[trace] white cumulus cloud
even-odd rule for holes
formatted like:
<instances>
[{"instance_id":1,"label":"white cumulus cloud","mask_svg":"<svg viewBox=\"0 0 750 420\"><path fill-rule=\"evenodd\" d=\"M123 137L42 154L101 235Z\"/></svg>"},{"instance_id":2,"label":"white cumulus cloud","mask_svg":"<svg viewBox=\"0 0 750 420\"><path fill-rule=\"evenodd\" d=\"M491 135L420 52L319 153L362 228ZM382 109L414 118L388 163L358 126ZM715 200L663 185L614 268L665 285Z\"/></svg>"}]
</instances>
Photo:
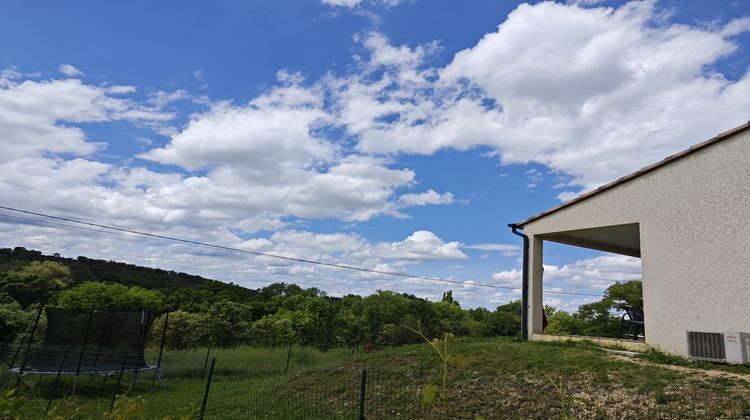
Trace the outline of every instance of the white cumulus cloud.
<instances>
[{"instance_id":1,"label":"white cumulus cloud","mask_svg":"<svg viewBox=\"0 0 750 420\"><path fill-rule=\"evenodd\" d=\"M471 249L494 252L498 252L505 256L514 256L519 254L520 250L520 246L516 245L508 244L472 244L463 246L466 249Z\"/></svg>"},{"instance_id":2,"label":"white cumulus cloud","mask_svg":"<svg viewBox=\"0 0 750 420\"><path fill-rule=\"evenodd\" d=\"M750 20L742 19L710 27L670 23L654 1L633 1L618 7L584 7L585 1L569 5L551 2L519 6L492 33L488 33L472 47L459 52L445 67L427 67L424 58L435 46L393 46L382 34L370 34L362 41L370 56L361 73L338 81L335 92L340 119L364 152L388 154L408 153L429 154L444 148L465 150L480 146L491 147L504 164L537 162L571 178L560 197L567 198L575 192L596 187L743 122L750 118L750 75L746 72L736 80L729 79L716 68L717 61L735 54L738 45L734 37L750 30Z\"/></svg>"},{"instance_id":3,"label":"white cumulus cloud","mask_svg":"<svg viewBox=\"0 0 750 420\"><path fill-rule=\"evenodd\" d=\"M321 0L322 3L330 6L339 7L353 8L361 4L365 0Z\"/></svg>"},{"instance_id":4,"label":"white cumulus cloud","mask_svg":"<svg viewBox=\"0 0 750 420\"><path fill-rule=\"evenodd\" d=\"M63 74L69 77L77 77L83 75L83 72L77 68L72 65L68 64L62 64L58 67L58 71Z\"/></svg>"},{"instance_id":5,"label":"white cumulus cloud","mask_svg":"<svg viewBox=\"0 0 750 420\"><path fill-rule=\"evenodd\" d=\"M637 258L613 254L606 254L601 256L579 260L571 264L559 265L543 265L544 270L543 275L545 289L554 290L586 292L597 291L603 291L613 283L640 279L641 273L641 261ZM522 271L515 269L493 273L492 279L499 282L520 284Z\"/></svg>"},{"instance_id":6,"label":"white cumulus cloud","mask_svg":"<svg viewBox=\"0 0 750 420\"><path fill-rule=\"evenodd\" d=\"M442 194L438 193L431 189L423 193L410 193L401 195L398 200L398 205L405 207L447 204L451 204L455 202L453 194L449 192Z\"/></svg>"}]
</instances>

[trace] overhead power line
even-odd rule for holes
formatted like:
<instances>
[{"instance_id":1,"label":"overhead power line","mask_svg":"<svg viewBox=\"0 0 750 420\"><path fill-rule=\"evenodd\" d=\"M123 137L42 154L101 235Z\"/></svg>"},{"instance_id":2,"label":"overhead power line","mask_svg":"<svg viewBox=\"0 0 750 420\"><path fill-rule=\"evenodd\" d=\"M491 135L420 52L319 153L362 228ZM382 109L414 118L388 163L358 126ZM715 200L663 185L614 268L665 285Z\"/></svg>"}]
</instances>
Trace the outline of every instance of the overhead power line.
<instances>
[{"instance_id":1,"label":"overhead power line","mask_svg":"<svg viewBox=\"0 0 750 420\"><path fill-rule=\"evenodd\" d=\"M5 215L10 218L35 222L41 222L45 224L104 233L112 233L141 236L231 252L241 253L327 267L382 275L468 286L473 286L509 290L521 290L517 287L504 286L473 281L462 281L400 273L347 265L286 256L214 244L193 240L123 228L65 217L0 205L0 209L40 217L47 219L77 224L73 225L65 223L58 223ZM595 293L549 290L544 290L544 293L553 294L598 297L602 297L601 293Z\"/></svg>"}]
</instances>

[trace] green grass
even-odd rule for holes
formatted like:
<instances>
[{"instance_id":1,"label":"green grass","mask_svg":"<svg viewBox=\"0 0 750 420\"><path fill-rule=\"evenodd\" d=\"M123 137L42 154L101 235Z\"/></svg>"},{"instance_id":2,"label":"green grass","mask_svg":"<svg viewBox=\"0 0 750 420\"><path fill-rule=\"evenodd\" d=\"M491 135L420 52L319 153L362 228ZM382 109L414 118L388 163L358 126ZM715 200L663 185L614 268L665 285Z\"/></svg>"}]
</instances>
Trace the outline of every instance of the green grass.
<instances>
[{"instance_id":1,"label":"green grass","mask_svg":"<svg viewBox=\"0 0 750 420\"><path fill-rule=\"evenodd\" d=\"M207 418L357 418L361 368L367 368L366 412L369 418L465 418L562 417L564 407L569 417L656 417L667 418L702 417L740 417L749 409L750 391L743 380L730 377L706 378L698 374L614 359L600 349L569 343L522 342L500 338L483 340L457 339L450 346L450 368L446 400L424 408L421 403L424 385L441 383L441 361L427 343L353 354L346 350L317 351L312 349L293 348L289 372L284 376L287 348L263 349L247 347L214 350L212 356L218 358L208 403ZM162 363L169 388L166 392L152 385L152 375L147 372L141 373L135 382L132 374L124 375L122 390L130 389L129 397L143 395L142 399L121 400L117 405L120 412L135 406L144 418L163 418L167 416L194 415L199 411L206 380L201 377L207 349L193 351L166 353ZM103 386L101 376L80 381L78 397L66 407L61 390L70 391L70 377L57 393L58 411L78 410L80 418L100 418L108 411L117 378L110 378ZM53 378L47 377L38 384L30 377L21 392L27 399L22 418L43 417Z\"/></svg>"}]
</instances>

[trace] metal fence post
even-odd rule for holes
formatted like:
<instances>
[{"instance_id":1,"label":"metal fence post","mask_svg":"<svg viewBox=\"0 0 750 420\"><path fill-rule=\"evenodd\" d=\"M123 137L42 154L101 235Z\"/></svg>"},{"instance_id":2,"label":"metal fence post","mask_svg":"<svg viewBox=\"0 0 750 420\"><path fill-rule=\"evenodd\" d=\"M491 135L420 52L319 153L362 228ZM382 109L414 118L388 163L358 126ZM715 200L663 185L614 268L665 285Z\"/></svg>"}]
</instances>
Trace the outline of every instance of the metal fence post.
<instances>
[{"instance_id":1,"label":"metal fence post","mask_svg":"<svg viewBox=\"0 0 750 420\"><path fill-rule=\"evenodd\" d=\"M110 413L112 412L116 399L117 395L119 391L123 375L126 365L128 359L128 355L126 353L119 375L116 387L113 396L110 407Z\"/></svg>"},{"instance_id":2,"label":"metal fence post","mask_svg":"<svg viewBox=\"0 0 750 420\"><path fill-rule=\"evenodd\" d=\"M360 396L359 401L359 417L358 415L359 420L365 420L365 407L366 385L366 369L363 368L361 372Z\"/></svg>"},{"instance_id":3,"label":"metal fence post","mask_svg":"<svg viewBox=\"0 0 750 420\"><path fill-rule=\"evenodd\" d=\"M24 372L25 366L27 362L29 354L34 337L39 321L44 304L40 303L33 325L31 333L29 337L24 355L19 371L18 379L14 388L18 389L21 382L21 378ZM11 364L15 364L16 358L18 351L12 360Z\"/></svg>"},{"instance_id":4,"label":"metal fence post","mask_svg":"<svg viewBox=\"0 0 750 420\"><path fill-rule=\"evenodd\" d=\"M212 341L210 341L209 344L202 371L201 378L204 378L206 373L206 369L208 365L209 358L211 353L212 343Z\"/></svg>"},{"instance_id":5,"label":"metal fence post","mask_svg":"<svg viewBox=\"0 0 750 420\"><path fill-rule=\"evenodd\" d=\"M290 341L289 345L287 357L286 361L285 372L285 376L288 372L292 348L292 344Z\"/></svg>"},{"instance_id":6,"label":"metal fence post","mask_svg":"<svg viewBox=\"0 0 750 420\"><path fill-rule=\"evenodd\" d=\"M157 369L160 369L163 353L166 335L168 326L169 317L169 313L168 311L165 315L164 323L161 340L159 354L157 362Z\"/></svg>"},{"instance_id":7,"label":"metal fence post","mask_svg":"<svg viewBox=\"0 0 750 420\"><path fill-rule=\"evenodd\" d=\"M86 330L83 339L80 352L76 370L75 374L73 387L71 395L72 396L75 394L77 383L81 368L84 356L90 330L94 310L92 308L89 313Z\"/></svg>"},{"instance_id":8,"label":"metal fence post","mask_svg":"<svg viewBox=\"0 0 750 420\"><path fill-rule=\"evenodd\" d=\"M64 353L62 360L58 370L54 384L48 402L47 411L49 411L54 397L55 392L57 391L58 385L61 375L65 362L68 352L67 347Z\"/></svg>"},{"instance_id":9,"label":"metal fence post","mask_svg":"<svg viewBox=\"0 0 750 420\"><path fill-rule=\"evenodd\" d=\"M206 408L212 378L215 366L216 358L213 358L211 364L207 381L203 399L202 406L199 418L199 420L203 420Z\"/></svg>"}]
</instances>

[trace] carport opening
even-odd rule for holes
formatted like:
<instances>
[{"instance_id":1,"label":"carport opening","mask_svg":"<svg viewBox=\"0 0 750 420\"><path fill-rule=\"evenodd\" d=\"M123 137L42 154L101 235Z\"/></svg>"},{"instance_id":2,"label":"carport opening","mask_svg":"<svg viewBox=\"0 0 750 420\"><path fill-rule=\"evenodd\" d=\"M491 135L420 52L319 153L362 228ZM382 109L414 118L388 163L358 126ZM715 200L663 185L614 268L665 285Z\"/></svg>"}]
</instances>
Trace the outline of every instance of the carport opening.
<instances>
[{"instance_id":1,"label":"carport opening","mask_svg":"<svg viewBox=\"0 0 750 420\"><path fill-rule=\"evenodd\" d=\"M570 338L574 337L621 340L644 342L646 328L642 289L640 234L639 223L633 223L538 235L543 241L606 252L599 256L586 256L576 263L563 265L543 264L542 279L543 286L542 299L545 303L545 312L547 323L542 335ZM569 254L570 247L550 246L550 252L544 252L545 258L560 253ZM601 297L570 294L565 293L589 293L593 290L603 290ZM578 286L571 289L572 284ZM577 310L572 309L577 304ZM551 310L555 305L557 310Z\"/></svg>"}]
</instances>

